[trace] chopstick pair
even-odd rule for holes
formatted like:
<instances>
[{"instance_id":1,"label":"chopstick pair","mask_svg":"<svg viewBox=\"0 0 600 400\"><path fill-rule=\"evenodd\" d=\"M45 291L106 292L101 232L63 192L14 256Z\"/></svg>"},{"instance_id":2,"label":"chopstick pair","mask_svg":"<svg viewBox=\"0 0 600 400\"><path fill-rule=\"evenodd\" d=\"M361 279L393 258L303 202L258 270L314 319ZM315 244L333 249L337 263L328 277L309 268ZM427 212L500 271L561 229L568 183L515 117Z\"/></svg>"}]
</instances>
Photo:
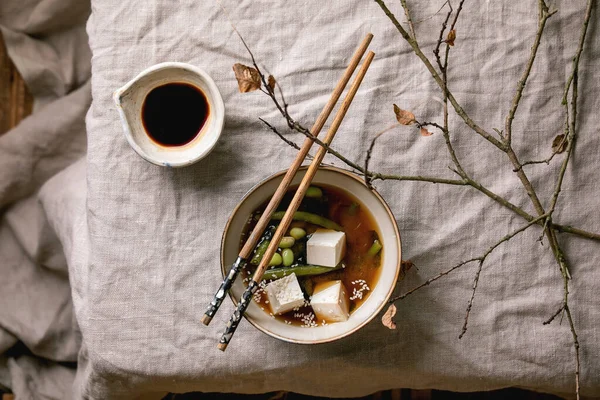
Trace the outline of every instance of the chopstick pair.
<instances>
[{"instance_id":1,"label":"chopstick pair","mask_svg":"<svg viewBox=\"0 0 600 400\"><path fill-rule=\"evenodd\" d=\"M239 254L212 300L201 320L203 324L208 325L218 310L240 271L244 268L263 232L267 227L273 213L277 208L281 200L286 193L290 184L314 143L310 138L306 138L297 156L289 168L280 184ZM350 63L334 89L330 98L315 122L310 132L317 137L320 132L368 47L374 35L369 33L363 40L351 59Z\"/></svg>"},{"instance_id":2,"label":"chopstick pair","mask_svg":"<svg viewBox=\"0 0 600 400\"><path fill-rule=\"evenodd\" d=\"M268 267L268 262L273 256L282 238L290 224L327 151L324 147L320 147L301 182L263 257L252 279L249 283L228 323L217 347L224 352L232 337L262 279L264 273ZM249 257L279 204L290 184L313 144L313 140L307 138L298 154L247 240L208 308L202 319L203 324L208 325L216 313L227 292L231 287L238 274L245 266ZM322 128L372 39L373 35L369 33L363 41L353 56L349 65L334 90L331 97L314 124L310 132L317 136ZM338 111L324 141L327 146L331 143L367 71L374 56L374 52L369 52Z\"/></svg>"},{"instance_id":3,"label":"chopstick pair","mask_svg":"<svg viewBox=\"0 0 600 400\"><path fill-rule=\"evenodd\" d=\"M321 146L318 150L299 186L294 195L294 196L272 238L270 243L257 268L252 279L243 293L235 311L231 317L219 342L218 347L220 350L224 351L228 345L236 329L252 299L254 294L257 290L270 261L277 249L280 242L292 221L295 212L296 212L322 161L327 152L326 148ZM329 129L323 142L327 145L331 143L361 83L369 67L375 54L371 50L367 55L338 111L330 128Z\"/></svg>"}]
</instances>

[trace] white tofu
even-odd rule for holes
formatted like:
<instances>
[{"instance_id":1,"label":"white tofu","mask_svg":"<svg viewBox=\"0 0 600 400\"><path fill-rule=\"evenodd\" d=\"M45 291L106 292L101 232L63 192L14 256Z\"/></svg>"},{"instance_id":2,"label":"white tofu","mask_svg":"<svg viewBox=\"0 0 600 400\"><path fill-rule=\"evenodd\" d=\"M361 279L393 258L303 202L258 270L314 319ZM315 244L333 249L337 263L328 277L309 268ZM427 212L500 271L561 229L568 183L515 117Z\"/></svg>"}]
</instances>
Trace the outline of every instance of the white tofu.
<instances>
[{"instance_id":1,"label":"white tofu","mask_svg":"<svg viewBox=\"0 0 600 400\"><path fill-rule=\"evenodd\" d=\"M346 321L349 317L349 301L347 291L341 280L334 280L336 281L324 282L315 286L313 294L311 298L311 305L314 312L317 317L328 322L341 322Z\"/></svg>"},{"instance_id":2,"label":"white tofu","mask_svg":"<svg viewBox=\"0 0 600 400\"><path fill-rule=\"evenodd\" d=\"M266 287L266 294L273 314L282 314L292 310L297 307L301 307L304 303L304 295L294 272L286 277L284 277L270 283Z\"/></svg>"},{"instance_id":3,"label":"white tofu","mask_svg":"<svg viewBox=\"0 0 600 400\"><path fill-rule=\"evenodd\" d=\"M346 245L346 240L345 233L337 231L325 229L319 229L315 231L307 242L307 263L310 264L329 267L336 267L345 255Z\"/></svg>"}]
</instances>

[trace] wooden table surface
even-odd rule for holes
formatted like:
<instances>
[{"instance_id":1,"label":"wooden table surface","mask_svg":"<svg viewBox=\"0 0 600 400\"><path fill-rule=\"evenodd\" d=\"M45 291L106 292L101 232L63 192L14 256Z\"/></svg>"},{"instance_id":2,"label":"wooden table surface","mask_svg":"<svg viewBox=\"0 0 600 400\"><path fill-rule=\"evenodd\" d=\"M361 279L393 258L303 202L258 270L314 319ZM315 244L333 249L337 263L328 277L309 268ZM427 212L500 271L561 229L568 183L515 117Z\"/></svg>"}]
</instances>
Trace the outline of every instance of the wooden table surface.
<instances>
[{"instance_id":1,"label":"wooden table surface","mask_svg":"<svg viewBox=\"0 0 600 400\"><path fill-rule=\"evenodd\" d=\"M0 135L14 127L23 119L32 112L33 99L20 75L8 57L2 36L0 33ZM481 399L492 400L500 399L545 400L551 400L558 399L558 397L515 389L508 389L489 392L469 393L458 393L430 390L395 389L376 393L362 398L364 400L477 400ZM276 392L259 395L220 394L204 393L173 394L165 397L165 400L193 400L197 399L206 400L320 400L326 398L306 396L292 393ZM3 394L1 400L13 400L13 396L9 394Z\"/></svg>"},{"instance_id":2,"label":"wooden table surface","mask_svg":"<svg viewBox=\"0 0 600 400\"><path fill-rule=\"evenodd\" d=\"M0 134L4 133L16 125L32 111L33 99L20 75L8 57L2 36L0 33Z\"/></svg>"}]
</instances>

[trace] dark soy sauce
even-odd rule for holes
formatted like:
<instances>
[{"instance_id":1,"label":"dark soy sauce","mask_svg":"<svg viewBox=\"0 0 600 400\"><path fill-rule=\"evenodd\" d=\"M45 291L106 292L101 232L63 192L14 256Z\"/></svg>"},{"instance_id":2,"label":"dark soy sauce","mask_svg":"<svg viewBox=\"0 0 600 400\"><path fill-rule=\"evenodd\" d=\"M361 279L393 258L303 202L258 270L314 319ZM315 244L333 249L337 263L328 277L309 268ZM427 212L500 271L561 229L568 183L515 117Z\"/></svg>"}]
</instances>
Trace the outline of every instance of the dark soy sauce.
<instances>
[{"instance_id":1,"label":"dark soy sauce","mask_svg":"<svg viewBox=\"0 0 600 400\"><path fill-rule=\"evenodd\" d=\"M191 142L201 130L209 115L209 105L205 95L199 88L187 83L169 83L150 90L144 101L142 108L142 121L147 134L157 143L164 146L180 146Z\"/></svg>"}]
</instances>

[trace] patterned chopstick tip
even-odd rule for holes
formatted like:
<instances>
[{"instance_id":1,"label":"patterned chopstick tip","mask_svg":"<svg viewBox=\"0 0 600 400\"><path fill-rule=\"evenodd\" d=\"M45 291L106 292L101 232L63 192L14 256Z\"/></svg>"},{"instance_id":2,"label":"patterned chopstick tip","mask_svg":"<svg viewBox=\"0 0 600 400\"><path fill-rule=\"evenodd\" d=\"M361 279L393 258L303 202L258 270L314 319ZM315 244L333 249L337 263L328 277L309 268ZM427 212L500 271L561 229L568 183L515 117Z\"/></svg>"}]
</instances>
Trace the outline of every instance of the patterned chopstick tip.
<instances>
[{"instance_id":1,"label":"patterned chopstick tip","mask_svg":"<svg viewBox=\"0 0 600 400\"><path fill-rule=\"evenodd\" d=\"M224 332L217 347L222 351L224 351L229 343L239 324L255 293L259 287L259 283L253 280L249 282L249 283L240 300L236 309L228 322Z\"/></svg>"},{"instance_id":2,"label":"patterned chopstick tip","mask_svg":"<svg viewBox=\"0 0 600 400\"><path fill-rule=\"evenodd\" d=\"M213 299L210 303L204 315L201 320L203 324L207 325L209 324L221 305L227 293L233 284L239 272L244 268L246 264L246 260L239 256L231 267L226 277L215 295Z\"/></svg>"}]
</instances>

